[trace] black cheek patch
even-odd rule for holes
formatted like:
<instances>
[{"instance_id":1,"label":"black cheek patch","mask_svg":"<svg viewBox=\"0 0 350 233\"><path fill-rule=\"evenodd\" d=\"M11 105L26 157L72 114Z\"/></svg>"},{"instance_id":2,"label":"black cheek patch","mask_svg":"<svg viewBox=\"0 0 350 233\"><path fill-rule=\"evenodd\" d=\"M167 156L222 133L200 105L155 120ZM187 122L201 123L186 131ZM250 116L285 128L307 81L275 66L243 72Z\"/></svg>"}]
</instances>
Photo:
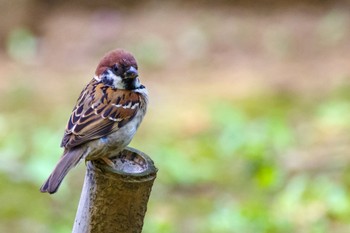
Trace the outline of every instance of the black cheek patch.
<instances>
[{"instance_id":1,"label":"black cheek patch","mask_svg":"<svg viewBox=\"0 0 350 233\"><path fill-rule=\"evenodd\" d=\"M105 85L112 86L113 84L113 79L108 72L109 71L105 71L102 76L101 79L101 83L102 81Z\"/></svg>"}]
</instances>

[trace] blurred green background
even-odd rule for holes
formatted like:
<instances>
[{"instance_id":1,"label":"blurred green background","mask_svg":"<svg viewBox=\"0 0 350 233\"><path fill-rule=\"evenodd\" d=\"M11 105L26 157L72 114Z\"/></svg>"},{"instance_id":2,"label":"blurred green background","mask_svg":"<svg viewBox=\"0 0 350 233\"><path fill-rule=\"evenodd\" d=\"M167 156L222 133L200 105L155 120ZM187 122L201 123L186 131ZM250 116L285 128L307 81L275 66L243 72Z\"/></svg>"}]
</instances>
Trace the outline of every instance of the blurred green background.
<instances>
[{"instance_id":1,"label":"blurred green background","mask_svg":"<svg viewBox=\"0 0 350 233\"><path fill-rule=\"evenodd\" d=\"M131 3L119 1L59 1L26 0L10 1L0 0L0 7L0 208L0 232L62 233L71 231L82 186L85 168L83 163L69 174L58 193L52 196L40 193L39 188L63 153L59 146L65 125L81 89L92 77L99 59L109 50L120 47L131 51L138 59L142 83L148 87L150 94L149 111L131 145L151 156L159 170L150 200L144 226L144 233L207 233L211 232L220 233L349 233L350 229L350 24L349 5L347 1L280 1L266 0L259 3L252 1L142 1Z\"/></svg>"}]
</instances>

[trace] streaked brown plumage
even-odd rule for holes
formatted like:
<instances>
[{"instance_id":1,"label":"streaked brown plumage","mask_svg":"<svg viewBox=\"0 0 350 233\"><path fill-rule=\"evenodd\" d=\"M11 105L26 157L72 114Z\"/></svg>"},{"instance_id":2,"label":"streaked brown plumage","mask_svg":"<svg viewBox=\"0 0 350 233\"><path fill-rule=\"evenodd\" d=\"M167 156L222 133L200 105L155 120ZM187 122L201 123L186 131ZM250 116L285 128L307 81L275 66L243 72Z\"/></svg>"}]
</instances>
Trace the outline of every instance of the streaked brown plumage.
<instances>
[{"instance_id":1,"label":"streaked brown plumage","mask_svg":"<svg viewBox=\"0 0 350 233\"><path fill-rule=\"evenodd\" d=\"M94 78L90 82L82 91L73 110L67 125L61 144L64 149L63 155L50 176L41 188L41 192L55 193L63 179L70 169L77 165L82 158L88 160L103 159L108 163L108 157L116 154L127 146L133 137L146 112L148 98L146 88L139 83L136 60L131 54L123 50L115 50L105 55L97 67Z\"/></svg>"}]
</instances>

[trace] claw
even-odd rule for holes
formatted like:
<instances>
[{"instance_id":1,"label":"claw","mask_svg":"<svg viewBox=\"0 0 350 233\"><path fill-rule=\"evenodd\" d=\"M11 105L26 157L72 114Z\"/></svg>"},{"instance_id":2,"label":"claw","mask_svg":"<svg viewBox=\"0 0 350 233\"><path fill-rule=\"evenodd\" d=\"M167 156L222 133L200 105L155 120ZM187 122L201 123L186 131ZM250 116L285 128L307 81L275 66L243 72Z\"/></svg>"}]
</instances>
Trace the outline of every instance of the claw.
<instances>
[{"instance_id":1,"label":"claw","mask_svg":"<svg viewBox=\"0 0 350 233\"><path fill-rule=\"evenodd\" d=\"M115 165L110 159L106 157L102 157L101 159L109 166L113 168L115 167Z\"/></svg>"}]
</instances>

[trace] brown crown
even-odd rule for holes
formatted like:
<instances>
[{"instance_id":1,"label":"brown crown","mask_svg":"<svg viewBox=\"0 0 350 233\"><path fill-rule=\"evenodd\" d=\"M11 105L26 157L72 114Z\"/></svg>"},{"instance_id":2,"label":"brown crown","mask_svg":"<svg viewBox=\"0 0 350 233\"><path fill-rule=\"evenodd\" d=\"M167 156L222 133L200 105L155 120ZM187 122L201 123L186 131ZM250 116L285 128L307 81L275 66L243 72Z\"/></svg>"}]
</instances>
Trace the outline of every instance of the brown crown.
<instances>
[{"instance_id":1,"label":"brown crown","mask_svg":"<svg viewBox=\"0 0 350 233\"><path fill-rule=\"evenodd\" d=\"M105 55L100 62L97 67L95 73L98 76L103 73L106 69L111 67L115 64L119 64L119 65L127 67L132 66L136 68L137 70L137 63L135 59L132 54L124 50L120 49L116 49L116 50L111 51L106 54Z\"/></svg>"}]
</instances>

